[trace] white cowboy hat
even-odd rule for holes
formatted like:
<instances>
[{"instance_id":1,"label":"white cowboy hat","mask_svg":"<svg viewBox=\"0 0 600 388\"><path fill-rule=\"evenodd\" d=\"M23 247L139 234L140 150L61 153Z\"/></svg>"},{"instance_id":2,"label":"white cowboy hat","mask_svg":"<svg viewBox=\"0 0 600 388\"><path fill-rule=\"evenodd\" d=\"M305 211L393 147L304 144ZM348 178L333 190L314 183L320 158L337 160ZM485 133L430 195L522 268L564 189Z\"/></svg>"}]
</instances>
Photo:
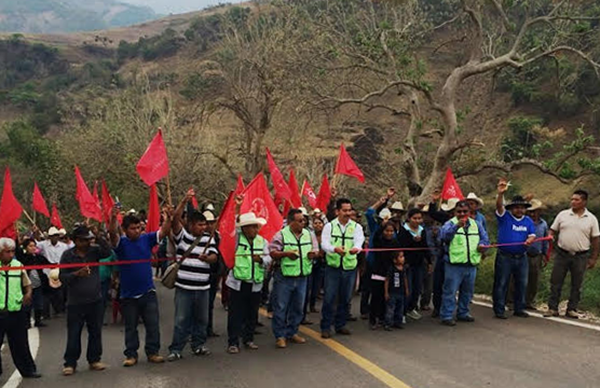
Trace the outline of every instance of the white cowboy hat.
<instances>
[{"instance_id":1,"label":"white cowboy hat","mask_svg":"<svg viewBox=\"0 0 600 388\"><path fill-rule=\"evenodd\" d=\"M381 210L379 214L379 218L384 219L382 220L386 220L390 218L391 218L392 215L390 210L386 208L385 208Z\"/></svg>"},{"instance_id":2,"label":"white cowboy hat","mask_svg":"<svg viewBox=\"0 0 600 388\"><path fill-rule=\"evenodd\" d=\"M465 199L468 200L472 200L478 202L479 206L482 207L483 207L484 203L485 202L474 193L472 192L470 193L469 193Z\"/></svg>"},{"instance_id":3,"label":"white cowboy hat","mask_svg":"<svg viewBox=\"0 0 600 388\"><path fill-rule=\"evenodd\" d=\"M389 209L392 211L405 211L404 207L403 206L402 202L398 201L397 201L392 204L392 205Z\"/></svg>"},{"instance_id":4,"label":"white cowboy hat","mask_svg":"<svg viewBox=\"0 0 600 388\"><path fill-rule=\"evenodd\" d=\"M309 215L309 214L306 208L304 207L299 207L299 209L302 213L303 216L308 217Z\"/></svg>"},{"instance_id":5,"label":"white cowboy hat","mask_svg":"<svg viewBox=\"0 0 600 388\"><path fill-rule=\"evenodd\" d=\"M315 208L313 211L313 214L321 214L322 212L319 208Z\"/></svg>"},{"instance_id":6,"label":"white cowboy hat","mask_svg":"<svg viewBox=\"0 0 600 388\"><path fill-rule=\"evenodd\" d=\"M206 219L207 222L212 222L216 220L215 215L214 216L213 212L206 210L208 211L204 211L203 214Z\"/></svg>"},{"instance_id":7,"label":"white cowboy hat","mask_svg":"<svg viewBox=\"0 0 600 388\"><path fill-rule=\"evenodd\" d=\"M457 198L450 198L447 202L446 204L442 204L441 207L442 210L446 212L448 212L454 210L457 204L460 200Z\"/></svg>"},{"instance_id":8,"label":"white cowboy hat","mask_svg":"<svg viewBox=\"0 0 600 388\"><path fill-rule=\"evenodd\" d=\"M210 203L206 205L205 209L210 211L214 211L215 209L214 205Z\"/></svg>"},{"instance_id":9,"label":"white cowboy hat","mask_svg":"<svg viewBox=\"0 0 600 388\"><path fill-rule=\"evenodd\" d=\"M51 270L50 271L48 275L49 282L49 286L53 288L57 288L61 287L62 284L59 278L60 271L59 268L55 268Z\"/></svg>"},{"instance_id":10,"label":"white cowboy hat","mask_svg":"<svg viewBox=\"0 0 600 388\"><path fill-rule=\"evenodd\" d=\"M531 207L526 210L529 211L534 211L539 209L543 209L545 207L541 200L535 199L533 199L529 202L531 203Z\"/></svg>"},{"instance_id":11,"label":"white cowboy hat","mask_svg":"<svg viewBox=\"0 0 600 388\"><path fill-rule=\"evenodd\" d=\"M65 229L64 228L60 228L62 229L59 229L59 233L61 237L65 236L67 233Z\"/></svg>"},{"instance_id":12,"label":"white cowboy hat","mask_svg":"<svg viewBox=\"0 0 600 388\"><path fill-rule=\"evenodd\" d=\"M55 227L51 227L48 231L48 236L58 236L60 235L60 231Z\"/></svg>"},{"instance_id":13,"label":"white cowboy hat","mask_svg":"<svg viewBox=\"0 0 600 388\"><path fill-rule=\"evenodd\" d=\"M134 209L130 209L127 213L127 215L134 215L138 212Z\"/></svg>"},{"instance_id":14,"label":"white cowboy hat","mask_svg":"<svg viewBox=\"0 0 600 388\"><path fill-rule=\"evenodd\" d=\"M242 227L252 225L258 225L261 227L265 225L266 225L267 221L263 218L256 217L256 215L252 212L248 212L250 213L241 214L238 219L238 221L236 225L238 227Z\"/></svg>"}]
</instances>

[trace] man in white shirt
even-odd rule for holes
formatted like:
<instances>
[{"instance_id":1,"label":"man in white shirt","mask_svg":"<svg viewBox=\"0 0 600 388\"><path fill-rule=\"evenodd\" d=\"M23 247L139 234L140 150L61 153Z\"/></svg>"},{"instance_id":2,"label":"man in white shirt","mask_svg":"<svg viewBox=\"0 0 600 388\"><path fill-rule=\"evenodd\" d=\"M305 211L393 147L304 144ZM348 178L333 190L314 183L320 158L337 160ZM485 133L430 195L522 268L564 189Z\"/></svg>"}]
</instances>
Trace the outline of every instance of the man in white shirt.
<instances>
[{"instance_id":1,"label":"man in white shirt","mask_svg":"<svg viewBox=\"0 0 600 388\"><path fill-rule=\"evenodd\" d=\"M365 239L362 226L351 219L352 205L350 200L343 198L336 200L336 208L337 218L330 223L325 225L322 235L322 248L326 255L325 284L325 292L322 310L321 329L322 338L331 338L330 327L334 325L336 332L343 335L351 335L350 330L346 327L347 319L349 315L349 308L356 277L357 255L362 249ZM337 305L334 322L334 306L337 300Z\"/></svg>"},{"instance_id":2,"label":"man in white shirt","mask_svg":"<svg viewBox=\"0 0 600 388\"><path fill-rule=\"evenodd\" d=\"M39 249L40 255L44 256L50 263L58 264L64 252L68 250L69 246L59 240L62 236L60 231L55 227L51 227L48 231L48 238L49 239L37 242L37 248ZM52 288L46 283L43 287L43 298L44 302L43 313L44 317L48 319L50 318L50 305L56 314L62 314L65 310L65 304L64 287ZM44 269L43 272L47 277L49 274L49 269Z\"/></svg>"},{"instance_id":3,"label":"man in white shirt","mask_svg":"<svg viewBox=\"0 0 600 388\"><path fill-rule=\"evenodd\" d=\"M561 296L562 288L567 272L571 272L571 291L566 313L566 317L578 319L577 307L581 297L581 289L586 269L593 269L598 259L600 240L600 231L597 218L586 209L588 193L582 190L578 190L573 193L571 200L571 209L564 210L557 215L550 229L549 235L554 237L558 235L555 260L551 278L551 291L548 304L550 309L543 316L558 316L558 306Z\"/></svg>"}]
</instances>

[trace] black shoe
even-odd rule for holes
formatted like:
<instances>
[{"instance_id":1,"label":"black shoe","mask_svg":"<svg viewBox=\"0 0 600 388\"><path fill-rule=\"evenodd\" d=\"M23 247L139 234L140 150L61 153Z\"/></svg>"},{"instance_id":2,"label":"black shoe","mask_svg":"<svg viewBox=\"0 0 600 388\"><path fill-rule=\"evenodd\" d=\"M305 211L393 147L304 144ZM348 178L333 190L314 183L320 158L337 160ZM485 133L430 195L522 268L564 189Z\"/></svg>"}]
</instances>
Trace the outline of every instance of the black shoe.
<instances>
[{"instance_id":1,"label":"black shoe","mask_svg":"<svg viewBox=\"0 0 600 388\"><path fill-rule=\"evenodd\" d=\"M495 314L495 318L503 320L509 319L508 318L505 313L500 313L502 314Z\"/></svg>"},{"instance_id":2,"label":"black shoe","mask_svg":"<svg viewBox=\"0 0 600 388\"><path fill-rule=\"evenodd\" d=\"M435 309L432 312L431 317L434 318L438 318L440 315L439 310Z\"/></svg>"},{"instance_id":3,"label":"black shoe","mask_svg":"<svg viewBox=\"0 0 600 388\"><path fill-rule=\"evenodd\" d=\"M456 326L456 321L453 319L448 319L450 320L445 320L441 321L441 324L446 326L450 326L451 327Z\"/></svg>"},{"instance_id":4,"label":"black shoe","mask_svg":"<svg viewBox=\"0 0 600 388\"><path fill-rule=\"evenodd\" d=\"M475 320L475 318L470 315L465 315L467 316L457 317L457 321L464 322L474 322Z\"/></svg>"},{"instance_id":5,"label":"black shoe","mask_svg":"<svg viewBox=\"0 0 600 388\"><path fill-rule=\"evenodd\" d=\"M321 334L321 338L326 339L332 338L331 337L331 333L328 331L323 331Z\"/></svg>"},{"instance_id":6,"label":"black shoe","mask_svg":"<svg viewBox=\"0 0 600 388\"><path fill-rule=\"evenodd\" d=\"M264 324L259 321L256 323L256 327L264 327Z\"/></svg>"},{"instance_id":7,"label":"black shoe","mask_svg":"<svg viewBox=\"0 0 600 388\"><path fill-rule=\"evenodd\" d=\"M527 318L531 315L525 311L515 311L513 315L517 317L523 318Z\"/></svg>"},{"instance_id":8,"label":"black shoe","mask_svg":"<svg viewBox=\"0 0 600 388\"><path fill-rule=\"evenodd\" d=\"M404 324L400 323L394 323L392 327L396 329L404 329Z\"/></svg>"},{"instance_id":9,"label":"black shoe","mask_svg":"<svg viewBox=\"0 0 600 388\"><path fill-rule=\"evenodd\" d=\"M341 335L350 335L352 334L350 330L348 328L344 327L343 327L339 329L336 329L336 333L340 334Z\"/></svg>"},{"instance_id":10,"label":"black shoe","mask_svg":"<svg viewBox=\"0 0 600 388\"><path fill-rule=\"evenodd\" d=\"M30 378L37 379L35 378L40 378L43 376L38 372L37 371L27 375L23 376L23 378Z\"/></svg>"}]
</instances>

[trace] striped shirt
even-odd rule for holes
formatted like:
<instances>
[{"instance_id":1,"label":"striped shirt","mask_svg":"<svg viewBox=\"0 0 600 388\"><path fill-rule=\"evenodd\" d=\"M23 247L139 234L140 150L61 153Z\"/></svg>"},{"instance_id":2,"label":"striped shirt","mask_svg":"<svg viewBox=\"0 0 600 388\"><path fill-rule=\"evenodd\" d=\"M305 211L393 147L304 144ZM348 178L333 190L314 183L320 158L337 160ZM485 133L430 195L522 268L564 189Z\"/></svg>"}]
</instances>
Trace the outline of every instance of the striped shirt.
<instances>
[{"instance_id":1,"label":"striped shirt","mask_svg":"<svg viewBox=\"0 0 600 388\"><path fill-rule=\"evenodd\" d=\"M182 289L194 291L205 290L210 289L210 280L211 268L210 264L198 259L204 252L207 255L213 254L218 255L218 247L214 239L211 239L209 233L204 233L199 243L183 261L178 271L175 286ZM177 246L176 257L180 260L191 245L192 245L196 238L192 235L183 227L181 231L175 238ZM208 243L208 249L204 250Z\"/></svg>"}]
</instances>

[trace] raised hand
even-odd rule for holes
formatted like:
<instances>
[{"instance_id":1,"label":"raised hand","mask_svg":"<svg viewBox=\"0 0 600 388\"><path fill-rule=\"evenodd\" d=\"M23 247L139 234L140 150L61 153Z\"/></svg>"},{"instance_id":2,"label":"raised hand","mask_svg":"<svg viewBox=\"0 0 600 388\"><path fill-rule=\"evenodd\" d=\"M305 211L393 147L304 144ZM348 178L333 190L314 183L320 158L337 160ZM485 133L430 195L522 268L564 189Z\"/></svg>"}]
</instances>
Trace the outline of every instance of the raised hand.
<instances>
[{"instance_id":1,"label":"raised hand","mask_svg":"<svg viewBox=\"0 0 600 388\"><path fill-rule=\"evenodd\" d=\"M498 183L497 188L498 194L503 195L508 189L508 182L506 178L500 178Z\"/></svg>"},{"instance_id":2,"label":"raised hand","mask_svg":"<svg viewBox=\"0 0 600 388\"><path fill-rule=\"evenodd\" d=\"M394 196L396 192L395 188L391 187L389 189L388 187L387 194L387 199L390 199Z\"/></svg>"}]
</instances>

